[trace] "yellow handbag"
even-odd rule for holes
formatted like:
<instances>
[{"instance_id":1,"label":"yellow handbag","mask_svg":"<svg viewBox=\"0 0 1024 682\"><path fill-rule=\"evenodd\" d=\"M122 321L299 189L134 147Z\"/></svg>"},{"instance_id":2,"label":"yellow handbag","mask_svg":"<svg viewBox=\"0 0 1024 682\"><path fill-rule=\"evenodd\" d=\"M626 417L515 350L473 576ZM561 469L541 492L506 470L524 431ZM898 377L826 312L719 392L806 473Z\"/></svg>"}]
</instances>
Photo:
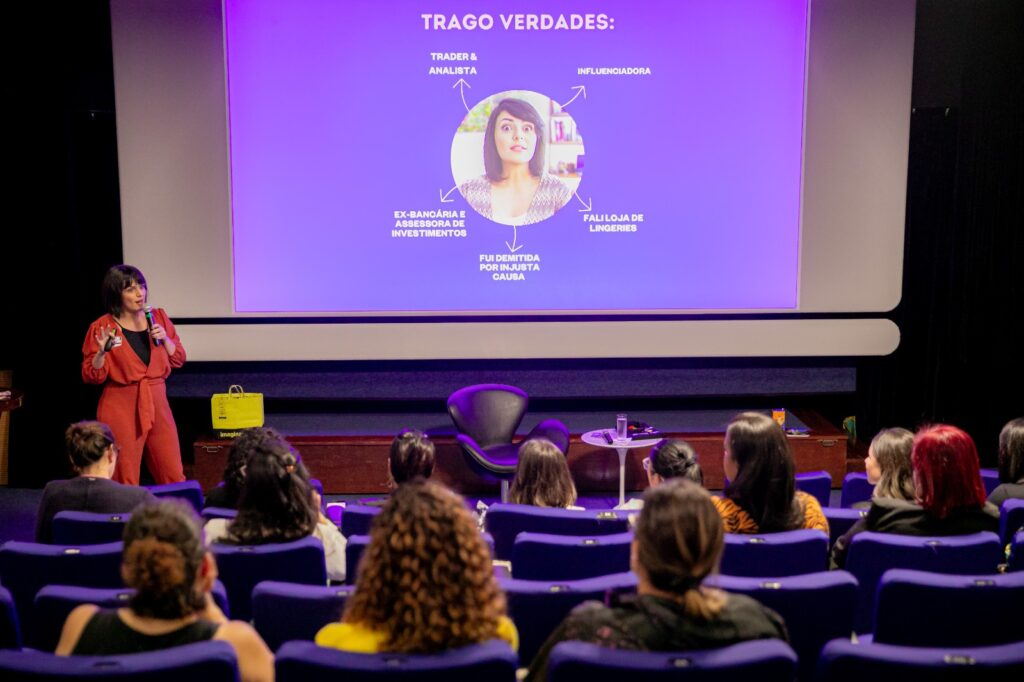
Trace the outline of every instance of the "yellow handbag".
<instances>
[{"instance_id":1,"label":"yellow handbag","mask_svg":"<svg viewBox=\"0 0 1024 682\"><path fill-rule=\"evenodd\" d=\"M219 437L235 437L243 429L263 426L264 418L263 393L248 393L239 385L231 385L226 393L214 394L211 399L212 424Z\"/></svg>"}]
</instances>

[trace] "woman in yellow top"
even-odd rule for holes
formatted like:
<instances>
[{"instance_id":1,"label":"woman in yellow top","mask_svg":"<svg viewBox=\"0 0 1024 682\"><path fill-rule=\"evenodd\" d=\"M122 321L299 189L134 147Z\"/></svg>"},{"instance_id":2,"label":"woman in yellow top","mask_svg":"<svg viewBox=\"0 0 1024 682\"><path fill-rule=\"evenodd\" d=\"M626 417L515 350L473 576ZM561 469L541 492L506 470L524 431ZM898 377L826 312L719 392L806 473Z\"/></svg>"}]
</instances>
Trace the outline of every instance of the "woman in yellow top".
<instances>
[{"instance_id":1,"label":"woman in yellow top","mask_svg":"<svg viewBox=\"0 0 1024 682\"><path fill-rule=\"evenodd\" d=\"M725 475L729 482L721 498L715 497L713 501L723 520L725 532L744 534L785 531L805 528L821 530L827 534L830 528L815 497L795 489L795 463L785 434L780 426L768 416L748 411L737 416L730 422L725 436L723 466Z\"/></svg>"},{"instance_id":2,"label":"woman in yellow top","mask_svg":"<svg viewBox=\"0 0 1024 682\"><path fill-rule=\"evenodd\" d=\"M373 523L370 542L361 561L355 591L347 603L340 623L327 624L316 636L316 644L352 652L433 653L499 638L518 648L518 633L506 613L506 600L494 577L490 553L464 501L455 493L422 479L415 479L396 488Z\"/></svg>"}]
</instances>

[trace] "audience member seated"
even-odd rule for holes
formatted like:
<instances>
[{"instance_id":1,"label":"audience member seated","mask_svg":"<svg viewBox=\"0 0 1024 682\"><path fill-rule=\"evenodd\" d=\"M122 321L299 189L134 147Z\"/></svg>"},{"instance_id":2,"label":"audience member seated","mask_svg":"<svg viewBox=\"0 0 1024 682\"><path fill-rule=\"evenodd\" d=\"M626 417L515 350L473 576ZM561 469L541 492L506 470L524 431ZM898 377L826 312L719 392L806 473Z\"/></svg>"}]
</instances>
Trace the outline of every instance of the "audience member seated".
<instances>
[{"instance_id":1,"label":"audience member seated","mask_svg":"<svg viewBox=\"0 0 1024 682\"><path fill-rule=\"evenodd\" d=\"M546 641L531 665L527 679L535 682L546 678L549 651L559 642L569 640L595 643L609 648L651 651L682 651L718 648L753 639L788 638L782 618L752 598L702 586L702 582L718 565L724 546L723 522L707 492L690 480L676 477L646 491L631 548L631 567L638 579L637 595L612 596L610 607L594 601L577 606Z\"/></svg>"},{"instance_id":2,"label":"audience member seated","mask_svg":"<svg viewBox=\"0 0 1024 682\"><path fill-rule=\"evenodd\" d=\"M388 463L389 478L392 488L416 478L428 479L433 472L435 461L435 449L433 443L423 432L413 429L404 429L393 441L390 448Z\"/></svg>"},{"instance_id":3,"label":"audience member seated","mask_svg":"<svg viewBox=\"0 0 1024 682\"><path fill-rule=\"evenodd\" d=\"M128 513L141 503L156 500L147 489L111 481L119 451L111 429L106 424L94 421L82 421L69 426L65 433L66 450L72 469L77 473L77 477L67 480L50 481L44 489L37 515L35 538L38 543L51 543L53 517L60 511L75 511L105 513Z\"/></svg>"},{"instance_id":4,"label":"audience member seated","mask_svg":"<svg viewBox=\"0 0 1024 682\"><path fill-rule=\"evenodd\" d=\"M509 492L509 502L534 506L573 509L582 509L574 505L577 498L577 492L571 476L565 456L559 448L546 439L537 438L526 441L519 449L516 471Z\"/></svg>"},{"instance_id":5,"label":"audience member seated","mask_svg":"<svg viewBox=\"0 0 1024 682\"><path fill-rule=\"evenodd\" d=\"M998 466L1000 485L996 487L988 497L989 502L998 507L1007 499L1024 499L1024 418L1017 418L1007 423L1000 432L998 458Z\"/></svg>"},{"instance_id":6,"label":"audience member seated","mask_svg":"<svg viewBox=\"0 0 1024 682\"><path fill-rule=\"evenodd\" d=\"M207 492L204 506L231 509L237 509L246 470L246 461L253 450L261 444L269 440L281 440L282 438L274 429L267 427L256 427L243 430L237 438L233 441L228 454L228 460L222 476L222 484Z\"/></svg>"},{"instance_id":7,"label":"audience member seated","mask_svg":"<svg viewBox=\"0 0 1024 682\"><path fill-rule=\"evenodd\" d=\"M911 458L916 495L915 501L875 496L866 517L857 521L848 532L836 540L832 553L832 563L842 568L851 541L856 534L865 530L917 536L942 536L970 534L983 531L999 532L999 510L986 502L985 490L980 476L978 455L972 438L961 429L948 425L938 425L921 429L914 438Z\"/></svg>"},{"instance_id":8,"label":"audience member seated","mask_svg":"<svg viewBox=\"0 0 1024 682\"><path fill-rule=\"evenodd\" d=\"M723 466L728 483L721 498L711 498L723 519L725 532L747 534L786 531L804 528L821 530L828 534L828 523L817 500L809 494L795 489L795 462L786 436L781 427L771 418L760 413L748 412L737 416L730 422L725 436Z\"/></svg>"},{"instance_id":9,"label":"audience member seated","mask_svg":"<svg viewBox=\"0 0 1024 682\"><path fill-rule=\"evenodd\" d=\"M315 638L318 645L359 653L393 652L398 653L434 653L498 638L517 648L519 635L506 615L506 601L494 577L490 553L464 501L456 494L421 478L399 485L384 505L371 528L370 543L362 558L354 594L347 600L341 622L324 626Z\"/></svg>"},{"instance_id":10,"label":"audience member seated","mask_svg":"<svg viewBox=\"0 0 1024 682\"><path fill-rule=\"evenodd\" d=\"M911 459L914 435L911 431L898 427L881 430L871 441L865 463L865 470L868 481L874 485L873 497L881 497L914 501L915 495ZM870 507L870 501L854 504L854 508L866 509Z\"/></svg>"},{"instance_id":11,"label":"audience member seated","mask_svg":"<svg viewBox=\"0 0 1024 682\"><path fill-rule=\"evenodd\" d=\"M256 682L273 679L273 656L260 637L247 623L227 620L212 598L211 592L217 573L215 559L203 547L199 526L190 507L179 501L160 501L142 506L134 512L125 530L122 574L126 585L137 590L125 608L104 611L93 605L79 606L69 614L56 650L57 655L114 655L147 652L213 639L226 641L235 648L242 680Z\"/></svg>"},{"instance_id":12,"label":"audience member seated","mask_svg":"<svg viewBox=\"0 0 1024 682\"><path fill-rule=\"evenodd\" d=\"M648 457L643 460L643 467L647 475L649 487L656 486L664 481L676 478L686 478L693 481L699 485L703 485L703 475L694 450L686 441L679 439L663 439L652 448ZM638 497L614 507L623 510L633 510L643 508L643 499Z\"/></svg>"},{"instance_id":13,"label":"audience member seated","mask_svg":"<svg viewBox=\"0 0 1024 682\"><path fill-rule=\"evenodd\" d=\"M256 545L288 542L313 535L323 542L329 580L343 582L345 575L345 539L336 526L321 514L321 498L310 485L308 473L294 449L282 438L268 438L254 445L245 465L246 471L240 497L237 516L233 519L210 519L205 526L206 539L208 543L218 542L237 545Z\"/></svg>"}]
</instances>

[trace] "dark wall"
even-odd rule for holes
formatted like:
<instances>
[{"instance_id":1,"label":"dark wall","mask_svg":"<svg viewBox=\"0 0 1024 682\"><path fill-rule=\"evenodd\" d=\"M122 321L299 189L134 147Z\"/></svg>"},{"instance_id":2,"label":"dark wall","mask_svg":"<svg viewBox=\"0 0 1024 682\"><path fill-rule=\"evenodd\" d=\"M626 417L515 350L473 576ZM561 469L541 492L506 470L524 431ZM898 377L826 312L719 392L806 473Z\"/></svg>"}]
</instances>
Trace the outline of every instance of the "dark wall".
<instances>
[{"instance_id":1,"label":"dark wall","mask_svg":"<svg viewBox=\"0 0 1024 682\"><path fill-rule=\"evenodd\" d=\"M1022 281L1022 161L1024 3L1007 0L918 0L903 301L891 315L903 331L901 346L892 356L848 361L858 367L856 396L788 396L791 401L819 407L834 421L855 407L862 436L869 436L880 427L942 420L959 424L974 434L988 464L1001 423L1024 412L1020 388L1024 380L1017 356L1024 345L1019 319L1024 300ZM37 485L63 473L62 430L69 422L94 415L97 393L79 380L80 345L86 325L99 314L98 284L106 267L121 260L120 225L109 8L105 0L79 0L62 4L28 3L7 10L9 35L3 46L9 73L2 86L9 109L9 178L2 264L5 288L0 300L0 369L14 369L16 385L27 392L26 405L12 415L11 474L15 485ZM196 430L205 410L186 408L179 415L186 436ZM748 367L751 361L714 361L727 370ZM754 362L758 370L776 363ZM712 399L719 407L729 396ZM700 368L700 360L682 363ZM553 366L541 361L530 368Z\"/></svg>"}]
</instances>

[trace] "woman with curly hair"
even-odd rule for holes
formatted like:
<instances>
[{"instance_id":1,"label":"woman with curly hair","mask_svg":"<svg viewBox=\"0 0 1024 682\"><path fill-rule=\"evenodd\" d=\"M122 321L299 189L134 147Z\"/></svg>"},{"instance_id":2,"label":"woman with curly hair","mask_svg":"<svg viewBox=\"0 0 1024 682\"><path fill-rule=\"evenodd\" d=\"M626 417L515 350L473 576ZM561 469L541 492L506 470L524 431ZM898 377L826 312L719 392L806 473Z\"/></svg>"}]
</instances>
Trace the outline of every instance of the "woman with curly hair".
<instances>
[{"instance_id":1,"label":"woman with curly hair","mask_svg":"<svg viewBox=\"0 0 1024 682\"><path fill-rule=\"evenodd\" d=\"M721 498L715 497L713 501L725 523L725 532L747 534L787 531L804 528L821 530L828 534L828 523L817 500L813 496L795 489L795 462L786 436L781 427L770 417L756 412L745 412L733 418L727 428L724 444L723 470L730 483L725 489Z\"/></svg>"},{"instance_id":2,"label":"woman with curly hair","mask_svg":"<svg viewBox=\"0 0 1024 682\"><path fill-rule=\"evenodd\" d=\"M456 494L428 481L417 479L396 488L372 524L369 545L361 561L355 592L347 602L341 622L324 626L315 638L318 645L354 652L433 653L499 638L518 648L518 635L506 612L506 601L494 577L490 553L464 501Z\"/></svg>"},{"instance_id":3,"label":"woman with curly hair","mask_svg":"<svg viewBox=\"0 0 1024 682\"><path fill-rule=\"evenodd\" d=\"M269 427L255 427L243 430L232 443L228 456L228 460L222 476L222 484L214 488L207 493L204 506L233 509L237 509L246 470L246 463L250 454L258 447L268 441L282 439L281 435Z\"/></svg>"},{"instance_id":4,"label":"woman with curly hair","mask_svg":"<svg viewBox=\"0 0 1024 682\"><path fill-rule=\"evenodd\" d=\"M580 508L573 506L577 498L577 492L572 479L565 456L561 450L547 439L536 438L525 441L519 449L516 470L509 492L509 499L511 503L557 508Z\"/></svg>"},{"instance_id":5,"label":"woman with curly hair","mask_svg":"<svg viewBox=\"0 0 1024 682\"><path fill-rule=\"evenodd\" d=\"M191 508L178 501L160 501L137 508L126 526L121 574L125 583L136 591L125 608L102 610L94 605L80 605L69 614L56 650L57 655L90 655L105 656L153 651L214 639L226 641L235 649L241 678L245 682L261 682L273 679L273 655L259 636L248 623L227 620L210 595L217 576L216 560L203 546L199 527Z\"/></svg>"},{"instance_id":6,"label":"woman with curly hair","mask_svg":"<svg viewBox=\"0 0 1024 682\"><path fill-rule=\"evenodd\" d=\"M546 679L549 653L557 643L569 640L593 643L612 649L652 651L682 651L717 648L754 639L787 639L786 629L780 616L750 597L703 586L703 580L716 571L724 546L723 523L708 494L702 487L684 478L675 478L646 490L631 546L631 568L638 578L637 594L633 595L613 595L609 605L594 601L577 606L556 629L541 648L531 665L526 679L535 682Z\"/></svg>"},{"instance_id":7,"label":"woman with curly hair","mask_svg":"<svg viewBox=\"0 0 1024 682\"><path fill-rule=\"evenodd\" d=\"M207 543L219 542L236 545L255 545L289 542L313 535L323 542L328 578L333 581L343 581L345 576L345 540L336 526L320 512L320 496L311 486L309 476L296 451L282 438L265 438L254 446L246 462L246 471L238 506L238 514L233 520L211 519L205 526Z\"/></svg>"},{"instance_id":8,"label":"woman with curly hair","mask_svg":"<svg viewBox=\"0 0 1024 682\"><path fill-rule=\"evenodd\" d=\"M971 534L983 531L999 532L999 510L987 501L980 473L979 461L975 444L969 435L957 427L941 424L921 429L914 437L911 456L916 495L914 501L874 496L867 515L836 541L832 551L832 564L838 567L844 566L849 547L856 534L866 530L916 536L946 536Z\"/></svg>"}]
</instances>

